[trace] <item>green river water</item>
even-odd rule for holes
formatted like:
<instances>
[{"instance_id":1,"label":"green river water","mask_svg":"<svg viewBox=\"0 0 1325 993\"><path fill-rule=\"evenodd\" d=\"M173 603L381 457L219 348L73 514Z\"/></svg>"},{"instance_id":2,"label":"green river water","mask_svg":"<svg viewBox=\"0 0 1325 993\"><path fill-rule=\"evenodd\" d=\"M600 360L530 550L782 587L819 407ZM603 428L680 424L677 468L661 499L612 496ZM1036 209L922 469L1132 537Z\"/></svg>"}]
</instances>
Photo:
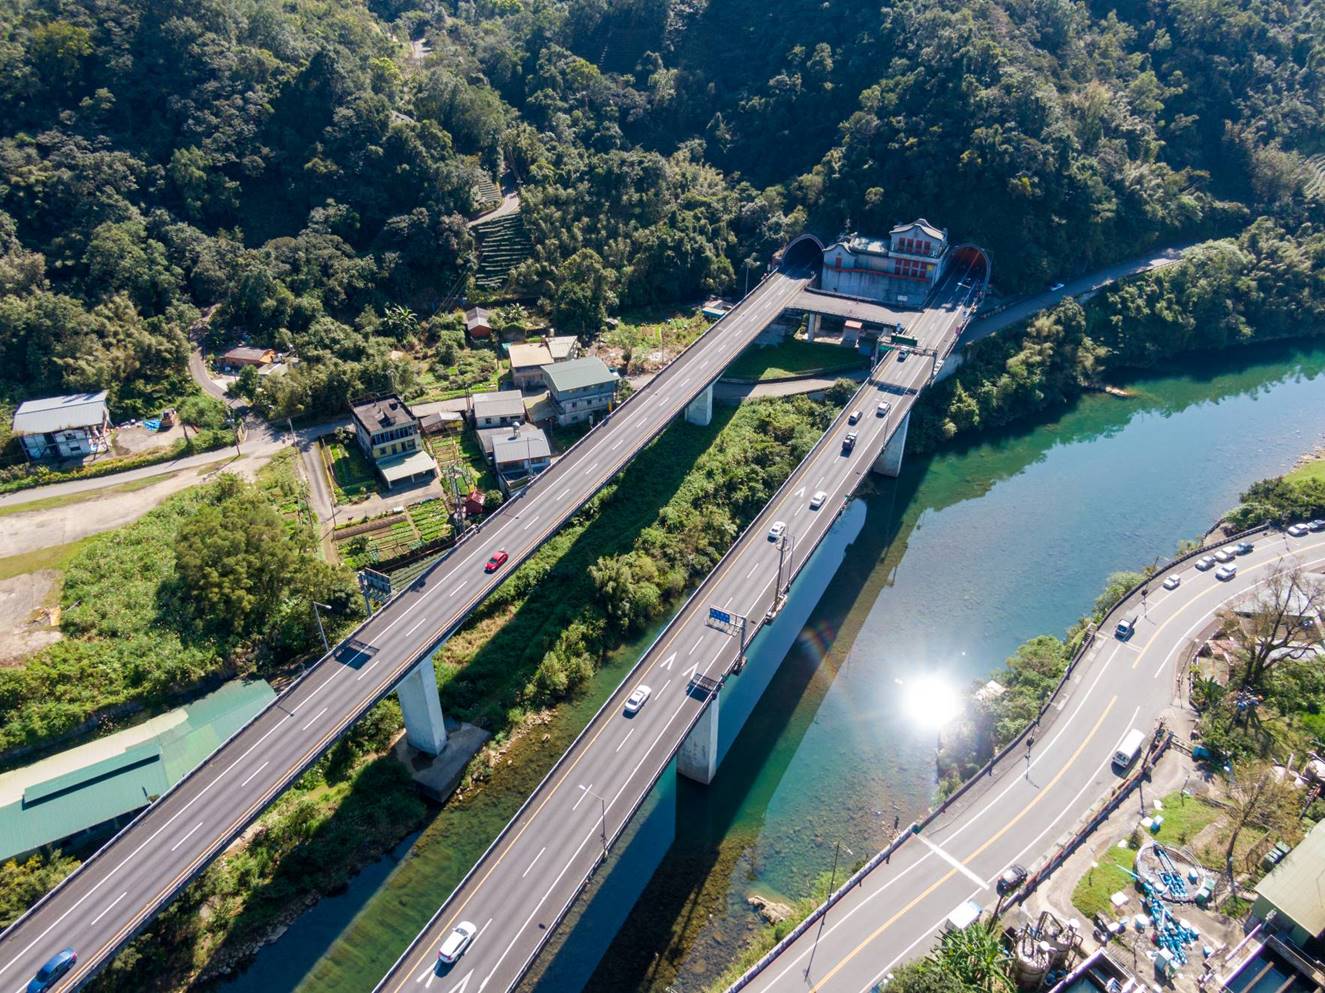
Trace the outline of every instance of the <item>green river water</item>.
<instances>
[{"instance_id":1,"label":"green river water","mask_svg":"<svg viewBox=\"0 0 1325 993\"><path fill-rule=\"evenodd\" d=\"M1062 631L1089 608L1109 573L1169 556L1181 539L1201 534L1250 481L1286 470L1300 453L1325 440L1325 346L1280 346L1203 358L1131 378L1132 399L1092 396L1050 420L908 462L900 479L873 484L866 526L729 754L714 785L706 789L681 781L676 842L589 986L593 993L696 991L733 958L759 922L745 903L750 894L795 900L831 865L835 843L863 858L929 802L934 790L934 731L909 710L906 682L927 673L959 687L986 675L1027 637ZM347 894L319 903L224 990L228 993L365 993L373 986L536 782L549 757L527 775L509 774L506 786L440 811L422 833L355 879ZM551 757L565 747L634 659L629 650L599 676L589 692L511 755L516 770L532 750Z\"/></svg>"}]
</instances>

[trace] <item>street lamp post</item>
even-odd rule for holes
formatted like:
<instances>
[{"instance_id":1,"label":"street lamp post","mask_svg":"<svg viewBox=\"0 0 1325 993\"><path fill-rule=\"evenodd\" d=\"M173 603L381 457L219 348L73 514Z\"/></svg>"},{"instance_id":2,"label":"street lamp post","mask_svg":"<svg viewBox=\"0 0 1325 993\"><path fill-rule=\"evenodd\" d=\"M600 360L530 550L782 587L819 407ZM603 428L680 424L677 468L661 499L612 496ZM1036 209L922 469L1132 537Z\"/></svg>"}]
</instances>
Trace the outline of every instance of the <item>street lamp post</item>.
<instances>
[{"instance_id":1,"label":"street lamp post","mask_svg":"<svg viewBox=\"0 0 1325 993\"><path fill-rule=\"evenodd\" d=\"M600 800L600 831L602 847L602 859L605 861L608 849L606 831L606 803L604 798L598 793L588 787L580 786L583 791Z\"/></svg>"},{"instance_id":2,"label":"street lamp post","mask_svg":"<svg viewBox=\"0 0 1325 993\"><path fill-rule=\"evenodd\" d=\"M311 601L313 611L321 639L324 646L324 654L329 654L329 645L321 619L320 614L320 609L332 610L331 606L315 601Z\"/></svg>"}]
</instances>

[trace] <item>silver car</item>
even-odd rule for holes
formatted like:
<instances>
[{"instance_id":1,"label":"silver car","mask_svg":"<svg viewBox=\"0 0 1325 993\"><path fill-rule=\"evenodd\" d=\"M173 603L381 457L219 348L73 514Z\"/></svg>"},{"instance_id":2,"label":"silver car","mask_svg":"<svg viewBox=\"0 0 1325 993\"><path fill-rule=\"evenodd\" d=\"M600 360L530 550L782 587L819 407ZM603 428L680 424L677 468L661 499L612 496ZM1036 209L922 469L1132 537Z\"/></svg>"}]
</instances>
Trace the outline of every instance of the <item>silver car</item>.
<instances>
[{"instance_id":1,"label":"silver car","mask_svg":"<svg viewBox=\"0 0 1325 993\"><path fill-rule=\"evenodd\" d=\"M809 503L810 510L817 510L821 508L826 500L828 494L824 491L820 490L813 494Z\"/></svg>"},{"instance_id":2,"label":"silver car","mask_svg":"<svg viewBox=\"0 0 1325 993\"><path fill-rule=\"evenodd\" d=\"M471 944L477 931L473 923L466 921L461 921L451 932L443 942L438 952L439 962L450 965L455 963Z\"/></svg>"},{"instance_id":3,"label":"silver car","mask_svg":"<svg viewBox=\"0 0 1325 993\"><path fill-rule=\"evenodd\" d=\"M1237 567L1234 565L1224 565L1215 571L1215 579L1222 581L1228 581L1234 578L1237 573Z\"/></svg>"},{"instance_id":4,"label":"silver car","mask_svg":"<svg viewBox=\"0 0 1325 993\"><path fill-rule=\"evenodd\" d=\"M1173 590L1178 588L1181 583L1181 575L1174 574L1165 578L1161 586L1166 590Z\"/></svg>"},{"instance_id":5,"label":"silver car","mask_svg":"<svg viewBox=\"0 0 1325 993\"><path fill-rule=\"evenodd\" d=\"M1216 562L1214 557L1210 555L1206 555L1197 559L1194 564L1196 569L1202 571L1207 571L1215 566Z\"/></svg>"}]
</instances>

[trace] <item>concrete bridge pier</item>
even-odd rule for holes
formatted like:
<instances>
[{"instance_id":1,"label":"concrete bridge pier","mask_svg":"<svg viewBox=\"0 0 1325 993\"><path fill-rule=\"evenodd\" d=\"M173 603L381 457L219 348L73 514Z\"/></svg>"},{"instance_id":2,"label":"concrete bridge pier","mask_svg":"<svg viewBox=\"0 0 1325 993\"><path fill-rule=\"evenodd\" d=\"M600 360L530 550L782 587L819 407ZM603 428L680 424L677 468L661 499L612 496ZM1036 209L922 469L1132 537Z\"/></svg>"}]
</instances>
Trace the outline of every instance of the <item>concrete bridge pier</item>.
<instances>
[{"instance_id":1,"label":"concrete bridge pier","mask_svg":"<svg viewBox=\"0 0 1325 993\"><path fill-rule=\"evenodd\" d=\"M808 314L807 323L807 341L814 341L820 329L821 315L812 312Z\"/></svg>"},{"instance_id":2,"label":"concrete bridge pier","mask_svg":"<svg viewBox=\"0 0 1325 993\"><path fill-rule=\"evenodd\" d=\"M909 410L901 423L895 430L884 449L877 458L872 468L873 471L886 477L895 478L899 476L902 467L905 445L911 414Z\"/></svg>"},{"instance_id":3,"label":"concrete bridge pier","mask_svg":"<svg viewBox=\"0 0 1325 993\"><path fill-rule=\"evenodd\" d=\"M685 410L685 419L689 423L704 427L711 423L713 407L713 387L711 383L707 388L688 405Z\"/></svg>"},{"instance_id":4,"label":"concrete bridge pier","mask_svg":"<svg viewBox=\"0 0 1325 993\"><path fill-rule=\"evenodd\" d=\"M428 655L397 685L396 692L403 713L407 743L420 751L434 756L441 753L448 740L438 690L432 656Z\"/></svg>"},{"instance_id":5,"label":"concrete bridge pier","mask_svg":"<svg viewBox=\"0 0 1325 993\"><path fill-rule=\"evenodd\" d=\"M697 723L683 742L677 754L677 770L679 774L703 785L710 785L717 771L719 759L719 701L716 694L711 700Z\"/></svg>"}]
</instances>

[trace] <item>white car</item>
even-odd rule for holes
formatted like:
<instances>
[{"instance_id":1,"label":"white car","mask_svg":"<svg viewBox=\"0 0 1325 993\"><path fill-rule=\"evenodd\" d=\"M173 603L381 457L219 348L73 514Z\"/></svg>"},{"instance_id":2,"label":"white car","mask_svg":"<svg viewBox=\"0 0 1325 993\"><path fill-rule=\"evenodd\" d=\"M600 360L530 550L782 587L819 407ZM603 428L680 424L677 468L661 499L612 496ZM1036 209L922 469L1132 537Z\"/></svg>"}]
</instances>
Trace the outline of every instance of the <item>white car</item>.
<instances>
[{"instance_id":1,"label":"white car","mask_svg":"<svg viewBox=\"0 0 1325 993\"><path fill-rule=\"evenodd\" d=\"M854 425L858 423L861 418L861 410L853 410L849 416L848 421L849 424Z\"/></svg>"},{"instance_id":2,"label":"white car","mask_svg":"<svg viewBox=\"0 0 1325 993\"><path fill-rule=\"evenodd\" d=\"M824 491L820 490L813 494L809 503L810 510L817 510L821 508L826 500L828 494Z\"/></svg>"},{"instance_id":3,"label":"white car","mask_svg":"<svg viewBox=\"0 0 1325 993\"><path fill-rule=\"evenodd\" d=\"M624 710L626 714L633 715L639 712L651 695L651 688L647 685L641 684L629 696L624 706Z\"/></svg>"},{"instance_id":4,"label":"white car","mask_svg":"<svg viewBox=\"0 0 1325 993\"><path fill-rule=\"evenodd\" d=\"M886 417L891 408L889 402L885 401L880 401L876 408L876 417Z\"/></svg>"},{"instance_id":5,"label":"white car","mask_svg":"<svg viewBox=\"0 0 1325 993\"><path fill-rule=\"evenodd\" d=\"M466 921L461 921L451 932L443 942L438 952L439 961L446 964L454 964L466 950L473 941L477 930L473 923Z\"/></svg>"},{"instance_id":6,"label":"white car","mask_svg":"<svg viewBox=\"0 0 1325 993\"><path fill-rule=\"evenodd\" d=\"M1165 578L1161 586L1166 590L1173 590L1178 588L1181 583L1181 575L1174 574Z\"/></svg>"},{"instance_id":7,"label":"white car","mask_svg":"<svg viewBox=\"0 0 1325 993\"><path fill-rule=\"evenodd\" d=\"M1220 563L1227 563L1233 561L1235 557L1235 553L1230 547L1226 547L1217 550L1214 554L1216 561Z\"/></svg>"},{"instance_id":8,"label":"white car","mask_svg":"<svg viewBox=\"0 0 1325 993\"><path fill-rule=\"evenodd\" d=\"M786 532L786 524L782 521L776 521L769 530L767 538L771 541L777 541L781 539Z\"/></svg>"},{"instance_id":9,"label":"white car","mask_svg":"<svg viewBox=\"0 0 1325 993\"><path fill-rule=\"evenodd\" d=\"M1063 289L1065 284L1061 282L1054 282L1049 288L1049 292L1057 292Z\"/></svg>"},{"instance_id":10,"label":"white car","mask_svg":"<svg viewBox=\"0 0 1325 993\"><path fill-rule=\"evenodd\" d=\"M1288 535L1295 537L1301 537L1307 535L1310 530L1309 525L1302 523L1298 523L1289 526L1286 530Z\"/></svg>"},{"instance_id":11,"label":"white car","mask_svg":"<svg viewBox=\"0 0 1325 993\"><path fill-rule=\"evenodd\" d=\"M1215 579L1222 581L1227 581L1233 579L1237 573L1237 567L1233 565L1224 565L1215 571Z\"/></svg>"},{"instance_id":12,"label":"white car","mask_svg":"<svg viewBox=\"0 0 1325 993\"><path fill-rule=\"evenodd\" d=\"M1202 571L1207 571L1215 566L1216 562L1213 556L1209 555L1205 555L1197 559L1194 564L1196 569Z\"/></svg>"}]
</instances>

